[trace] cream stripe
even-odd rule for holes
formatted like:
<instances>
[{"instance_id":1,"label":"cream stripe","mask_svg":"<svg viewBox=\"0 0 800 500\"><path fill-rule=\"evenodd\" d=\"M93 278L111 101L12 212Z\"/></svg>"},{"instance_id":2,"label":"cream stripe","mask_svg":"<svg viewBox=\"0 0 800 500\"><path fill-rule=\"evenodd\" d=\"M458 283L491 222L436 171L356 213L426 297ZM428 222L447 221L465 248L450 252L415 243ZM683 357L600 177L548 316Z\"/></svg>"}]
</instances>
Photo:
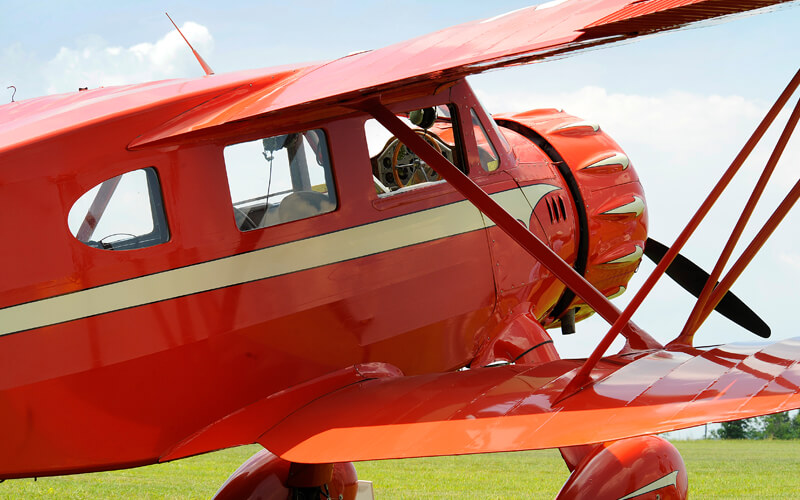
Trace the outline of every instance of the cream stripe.
<instances>
[{"instance_id":1,"label":"cream stripe","mask_svg":"<svg viewBox=\"0 0 800 500\"><path fill-rule=\"evenodd\" d=\"M506 209L507 212L515 218L522 221L525 226L528 227L531 214L534 208L545 195L560 188L556 186L545 184L536 184L523 187L521 192L525 195L520 197L520 191L514 189L502 192L492 195L493 199ZM489 227L496 225L485 216L486 226Z\"/></svg>"},{"instance_id":2,"label":"cream stripe","mask_svg":"<svg viewBox=\"0 0 800 500\"><path fill-rule=\"evenodd\" d=\"M593 163L582 168L588 170L604 166L621 165L623 170L628 168L629 164L629 158L625 154L621 153L614 153L613 155Z\"/></svg>"},{"instance_id":3,"label":"cream stripe","mask_svg":"<svg viewBox=\"0 0 800 500\"><path fill-rule=\"evenodd\" d=\"M577 122L569 123L556 128L550 132L559 132L568 131L575 128L584 128L582 127L591 128L595 132L599 131L600 127L598 123L591 122L587 121L579 121Z\"/></svg>"},{"instance_id":4,"label":"cream stripe","mask_svg":"<svg viewBox=\"0 0 800 500\"><path fill-rule=\"evenodd\" d=\"M0 335L36 328L141 305L327 265L482 229L484 225L477 209L468 200L452 204L289 243L186 267L167 271L10 307L0 310ZM506 207L513 216L520 218L527 223L532 209L527 203L508 203L515 190L493 194L494 199ZM554 186L540 184L524 188L529 200L558 188Z\"/></svg>"},{"instance_id":5,"label":"cream stripe","mask_svg":"<svg viewBox=\"0 0 800 500\"><path fill-rule=\"evenodd\" d=\"M637 245L636 244L635 250L631 253L621 257L601 264L601 265L610 264L623 264L632 263L640 260L643 254L643 248Z\"/></svg>"},{"instance_id":6,"label":"cream stripe","mask_svg":"<svg viewBox=\"0 0 800 500\"><path fill-rule=\"evenodd\" d=\"M656 490L670 486L675 486L677 489L677 477L680 471L674 471L653 482L619 499L620 500L626 500L652 492Z\"/></svg>"},{"instance_id":7,"label":"cream stripe","mask_svg":"<svg viewBox=\"0 0 800 500\"><path fill-rule=\"evenodd\" d=\"M630 214L632 213L636 215L636 217L640 216L643 212L645 208L644 202L642 198L634 195L633 197L634 199L632 202L622 205L614 209L603 212L601 215L611 215Z\"/></svg>"}]
</instances>

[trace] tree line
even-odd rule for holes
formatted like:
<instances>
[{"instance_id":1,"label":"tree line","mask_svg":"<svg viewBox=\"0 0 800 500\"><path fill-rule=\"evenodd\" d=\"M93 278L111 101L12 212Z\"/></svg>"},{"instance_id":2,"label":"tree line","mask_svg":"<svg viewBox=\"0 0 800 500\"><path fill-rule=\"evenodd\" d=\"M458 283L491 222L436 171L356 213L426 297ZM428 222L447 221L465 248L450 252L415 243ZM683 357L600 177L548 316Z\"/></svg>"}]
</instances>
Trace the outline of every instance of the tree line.
<instances>
[{"instance_id":1,"label":"tree line","mask_svg":"<svg viewBox=\"0 0 800 500\"><path fill-rule=\"evenodd\" d=\"M796 413L792 416L789 412L775 414L722 423L720 428L711 432L711 437L717 439L778 439L783 440L800 439L800 413Z\"/></svg>"}]
</instances>

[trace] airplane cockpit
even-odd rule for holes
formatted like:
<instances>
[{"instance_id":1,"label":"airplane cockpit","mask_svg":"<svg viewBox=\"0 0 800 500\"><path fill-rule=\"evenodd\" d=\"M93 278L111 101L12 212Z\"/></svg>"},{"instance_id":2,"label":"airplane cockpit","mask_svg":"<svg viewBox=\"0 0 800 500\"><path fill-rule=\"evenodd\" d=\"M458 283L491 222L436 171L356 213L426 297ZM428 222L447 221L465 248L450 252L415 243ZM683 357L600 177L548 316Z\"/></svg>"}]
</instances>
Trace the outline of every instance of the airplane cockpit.
<instances>
[{"instance_id":1,"label":"airplane cockpit","mask_svg":"<svg viewBox=\"0 0 800 500\"><path fill-rule=\"evenodd\" d=\"M337 207L336 191L332 172L326 133L322 128L268 137L229 145L223 149L236 224L241 231L248 231L302 219L334 211ZM375 120L370 118L364 125L375 188L379 197L387 196L443 181L437 172ZM438 152L459 168L465 169L457 128L452 119L454 112L447 104L414 110L396 115L410 126ZM494 158L496 163L496 153L485 153Z\"/></svg>"},{"instance_id":2,"label":"airplane cockpit","mask_svg":"<svg viewBox=\"0 0 800 500\"><path fill-rule=\"evenodd\" d=\"M415 153L392 135L375 120L368 120L365 125L374 182L379 196L441 180L440 176ZM416 110L397 116L414 128L415 132L449 161L457 166L461 164L452 123L450 109L444 105Z\"/></svg>"},{"instance_id":3,"label":"airplane cockpit","mask_svg":"<svg viewBox=\"0 0 800 500\"><path fill-rule=\"evenodd\" d=\"M393 136L375 120L368 120L365 125L375 185L380 197L442 180L440 176L415 153ZM439 105L396 115L402 120L414 128L415 132L450 162L466 173L466 161L464 161L457 121L452 118L456 112L447 105ZM470 109L473 132L477 145L477 150L481 167L488 172L496 170L499 165L499 157L484 128L474 110Z\"/></svg>"},{"instance_id":4,"label":"airplane cockpit","mask_svg":"<svg viewBox=\"0 0 800 500\"><path fill-rule=\"evenodd\" d=\"M244 232L300 220L336 211L339 205L330 152L330 129L319 127L262 137L250 136L250 140L225 144L221 148L231 200L233 219L238 230ZM98 184L73 205L69 218L70 231L82 243L98 249L121 250L144 248L168 241L170 237L157 170L153 167L128 172ZM499 155L472 107L467 108L471 116L460 119L458 106L449 103L402 110L395 113L435 150L462 171L468 173L469 155L464 143L464 133L469 134L470 122L481 169L490 173L499 167ZM368 163L362 171L370 177L376 197L384 198L445 182L415 151L405 145L374 118L362 121Z\"/></svg>"}]
</instances>

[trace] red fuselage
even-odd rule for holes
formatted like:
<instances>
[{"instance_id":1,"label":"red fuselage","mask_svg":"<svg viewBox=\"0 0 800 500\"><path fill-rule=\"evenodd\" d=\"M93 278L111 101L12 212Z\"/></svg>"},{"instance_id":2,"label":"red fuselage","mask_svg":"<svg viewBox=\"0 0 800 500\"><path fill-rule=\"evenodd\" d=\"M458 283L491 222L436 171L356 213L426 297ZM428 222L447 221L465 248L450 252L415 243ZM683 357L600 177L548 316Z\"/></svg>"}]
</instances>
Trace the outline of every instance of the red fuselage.
<instances>
[{"instance_id":1,"label":"red fuselage","mask_svg":"<svg viewBox=\"0 0 800 500\"><path fill-rule=\"evenodd\" d=\"M376 193L364 131L368 115L359 112L335 113L321 109L303 116L258 119L180 141L129 148L130 142L190 108L202 105L218 88L181 97L179 82L122 89L104 89L19 103L43 120L61 112L64 123L45 134L0 150L3 284L0 294L0 443L0 477L22 477L116 468L156 462L185 439L240 409L352 365L377 361L395 366L407 375L454 370L468 365L479 355L487 362L486 346L503 335L510 318L522 311L546 326L556 326L565 312L574 309L579 320L592 311L445 182L437 182L385 196ZM463 153L469 176L608 297L621 292L637 266L646 235L643 195L637 176L619 147L595 126L553 109L500 117L496 128L462 79L445 90L398 99L391 106L398 112L450 103L463 125L474 110L500 160L492 172L481 168L478 151L488 146L462 125L453 128L463 135ZM338 203L329 213L248 231L238 229L222 154L227 145L310 128L325 130ZM141 248L116 250L84 244L69 231L67 216L78 198L113 177L143 168L156 171L168 236L164 242ZM303 402L287 396L261 425L265 431ZM219 438L204 451L240 443ZM17 112L13 104L0 107L0 116ZM104 112L88 117L99 106Z\"/></svg>"}]
</instances>

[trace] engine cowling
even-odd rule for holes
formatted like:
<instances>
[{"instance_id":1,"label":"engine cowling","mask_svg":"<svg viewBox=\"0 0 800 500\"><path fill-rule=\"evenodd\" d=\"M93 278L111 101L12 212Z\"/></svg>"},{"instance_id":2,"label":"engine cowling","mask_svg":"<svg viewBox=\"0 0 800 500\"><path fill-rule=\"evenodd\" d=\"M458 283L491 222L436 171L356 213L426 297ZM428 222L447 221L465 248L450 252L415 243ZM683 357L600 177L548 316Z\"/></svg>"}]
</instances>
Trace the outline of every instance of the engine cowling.
<instances>
[{"instance_id":1,"label":"engine cowling","mask_svg":"<svg viewBox=\"0 0 800 500\"><path fill-rule=\"evenodd\" d=\"M620 146L603 131L598 124L589 122L555 109L540 109L517 114L494 116L499 126L509 135L522 135L546 156L565 183L577 213L578 250L572 266L607 297L614 297L624 292L630 279L640 264L647 235L647 213L643 189L631 162ZM595 312L570 290L566 290L541 323L547 328L559 326L563 317L574 309L576 321L587 317Z\"/></svg>"}]
</instances>

